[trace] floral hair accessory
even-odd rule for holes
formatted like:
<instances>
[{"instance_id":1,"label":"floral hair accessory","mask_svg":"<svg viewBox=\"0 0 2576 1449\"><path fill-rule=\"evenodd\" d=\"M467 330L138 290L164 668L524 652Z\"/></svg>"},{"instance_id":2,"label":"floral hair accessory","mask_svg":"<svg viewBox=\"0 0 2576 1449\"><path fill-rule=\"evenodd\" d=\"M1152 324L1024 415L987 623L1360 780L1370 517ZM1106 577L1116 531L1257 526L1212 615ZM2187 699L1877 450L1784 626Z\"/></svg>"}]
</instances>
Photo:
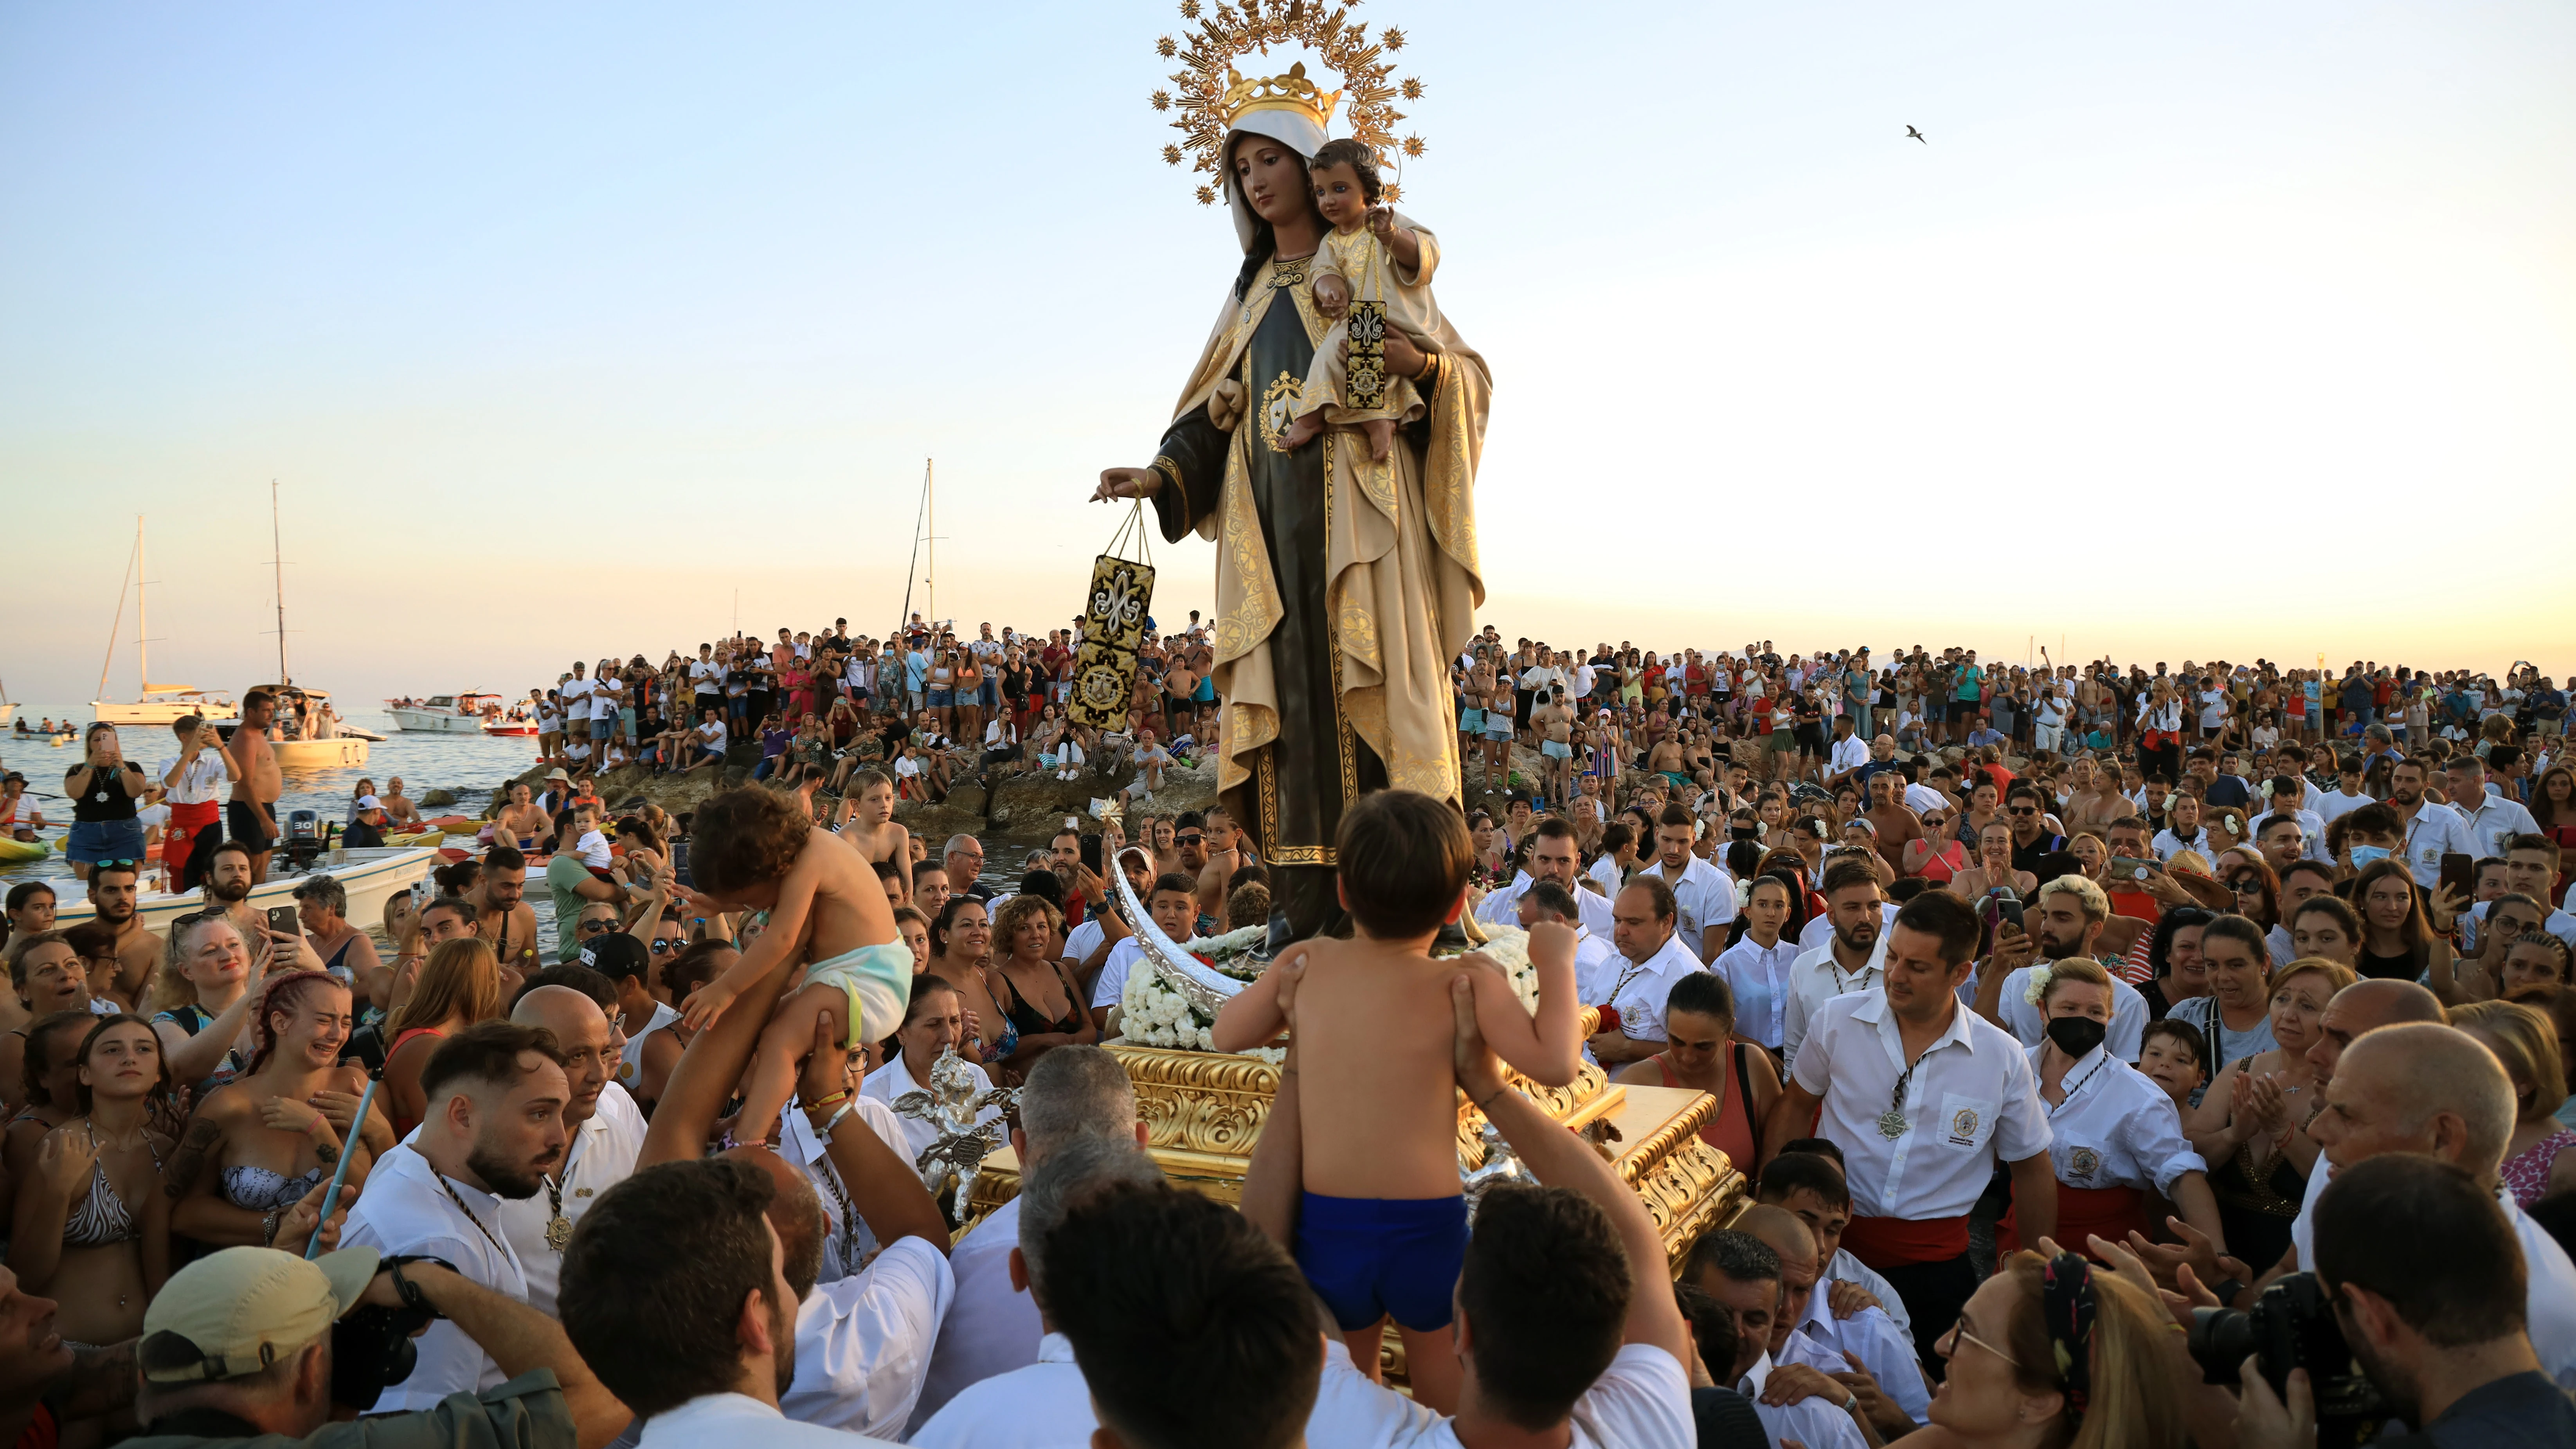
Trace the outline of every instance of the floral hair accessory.
<instances>
[{"instance_id":1,"label":"floral hair accessory","mask_svg":"<svg viewBox=\"0 0 2576 1449\"><path fill-rule=\"evenodd\" d=\"M2040 1006L2055 978L2053 966L2050 970L2029 972L2023 992L2025 1001L2032 1006Z\"/></svg>"}]
</instances>

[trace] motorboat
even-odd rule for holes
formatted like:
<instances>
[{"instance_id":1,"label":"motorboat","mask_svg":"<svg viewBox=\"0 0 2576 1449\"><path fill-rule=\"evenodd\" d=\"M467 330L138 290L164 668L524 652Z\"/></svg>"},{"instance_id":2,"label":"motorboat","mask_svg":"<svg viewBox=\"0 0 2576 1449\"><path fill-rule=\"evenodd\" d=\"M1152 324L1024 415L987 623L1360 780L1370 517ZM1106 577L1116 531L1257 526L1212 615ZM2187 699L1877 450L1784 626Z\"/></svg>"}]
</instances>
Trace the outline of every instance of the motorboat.
<instances>
[{"instance_id":1,"label":"motorboat","mask_svg":"<svg viewBox=\"0 0 2576 1449\"><path fill-rule=\"evenodd\" d=\"M329 693L287 682L260 686L276 699L270 730L270 746L282 771L305 771L365 766L371 741L380 737L348 727L329 706ZM228 742L238 722L224 722L217 727Z\"/></svg>"},{"instance_id":2,"label":"motorboat","mask_svg":"<svg viewBox=\"0 0 2576 1449\"><path fill-rule=\"evenodd\" d=\"M6 727L12 722L16 706L8 699L5 688L5 683L0 683L0 727Z\"/></svg>"},{"instance_id":3,"label":"motorboat","mask_svg":"<svg viewBox=\"0 0 2576 1449\"><path fill-rule=\"evenodd\" d=\"M398 891L408 891L422 882L442 859L437 849L424 847L345 848L336 862L327 854L317 857L308 871L294 875L277 875L253 888L246 904L255 910L294 904L292 889L304 879L326 874L346 890L348 897L347 919L362 925L380 921L385 903ZM205 908L201 892L176 894L154 889L138 896L137 911L148 929L165 933L176 916ZM95 915L82 883L68 880L51 882L57 890L57 929L67 929Z\"/></svg>"},{"instance_id":4,"label":"motorboat","mask_svg":"<svg viewBox=\"0 0 2576 1449\"><path fill-rule=\"evenodd\" d=\"M143 517L138 514L136 536L129 562L137 599L138 697L131 701L93 700L93 721L119 726L168 726L190 715L215 721L238 718L238 708L229 697L192 686L151 683L148 659L148 588ZM102 693L115 646L111 641L108 661L103 663L101 681ZM6 723L11 707L0 703L0 723ZM118 620L121 625L121 588Z\"/></svg>"},{"instance_id":5,"label":"motorboat","mask_svg":"<svg viewBox=\"0 0 2576 1449\"><path fill-rule=\"evenodd\" d=\"M502 695L470 692L453 695L435 695L424 701L387 701L387 709L402 731L468 735L491 732L490 726L500 719Z\"/></svg>"}]
</instances>

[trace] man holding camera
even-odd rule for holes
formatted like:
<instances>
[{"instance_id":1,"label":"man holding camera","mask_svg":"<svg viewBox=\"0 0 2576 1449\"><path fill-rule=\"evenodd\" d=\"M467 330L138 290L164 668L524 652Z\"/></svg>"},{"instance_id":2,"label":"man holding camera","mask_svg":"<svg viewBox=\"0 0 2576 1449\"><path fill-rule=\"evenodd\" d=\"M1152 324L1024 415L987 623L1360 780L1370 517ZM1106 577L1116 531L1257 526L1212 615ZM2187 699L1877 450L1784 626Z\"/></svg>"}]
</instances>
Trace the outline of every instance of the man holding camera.
<instances>
[{"instance_id":1,"label":"man holding camera","mask_svg":"<svg viewBox=\"0 0 2576 1449\"><path fill-rule=\"evenodd\" d=\"M2242 1361L2237 1449L2305 1449L2319 1442L2319 1423L2340 1428L2381 1417L2414 1427L2411 1434L2384 1428L2375 1444L2500 1449L2576 1443L2576 1402L2543 1370L2525 1326L2530 1286L2517 1232L2490 1188L2457 1168L2414 1153L2388 1153L2341 1171L2314 1204L2315 1282L2365 1384L2337 1365L2289 1366L2275 1361L2280 1338ZM2304 1347L2325 1337L2312 1322L2298 1340ZM2286 1294L2254 1317L2301 1300ZM2271 1379L2281 1369L2287 1402Z\"/></svg>"},{"instance_id":2,"label":"man holding camera","mask_svg":"<svg viewBox=\"0 0 2576 1449\"><path fill-rule=\"evenodd\" d=\"M174 1449L274 1435L329 1449L601 1449L625 1428L633 1416L596 1380L554 1320L430 1261L389 1268L372 1248L350 1248L309 1261L276 1249L234 1246L199 1260L176 1273L150 1305L135 1354L144 1384L137 1404L145 1435L125 1442L140 1449ZM405 1312L437 1314L499 1364L508 1381L479 1394L455 1393L416 1412L332 1424L334 1407L362 1408L401 1366Z\"/></svg>"}]
</instances>

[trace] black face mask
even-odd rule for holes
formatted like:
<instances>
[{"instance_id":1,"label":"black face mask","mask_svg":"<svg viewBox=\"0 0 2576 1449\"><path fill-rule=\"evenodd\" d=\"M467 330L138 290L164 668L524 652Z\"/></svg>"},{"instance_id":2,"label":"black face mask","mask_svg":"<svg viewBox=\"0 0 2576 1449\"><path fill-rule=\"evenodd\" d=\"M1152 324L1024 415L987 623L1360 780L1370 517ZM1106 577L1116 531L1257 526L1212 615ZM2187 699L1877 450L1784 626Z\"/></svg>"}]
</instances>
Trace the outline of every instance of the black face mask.
<instances>
[{"instance_id":1,"label":"black face mask","mask_svg":"<svg viewBox=\"0 0 2576 1449\"><path fill-rule=\"evenodd\" d=\"M2046 1023L2046 1033L2050 1040L2071 1057L2081 1058L2102 1044L2107 1034L2107 1024L2089 1017L2055 1017Z\"/></svg>"}]
</instances>

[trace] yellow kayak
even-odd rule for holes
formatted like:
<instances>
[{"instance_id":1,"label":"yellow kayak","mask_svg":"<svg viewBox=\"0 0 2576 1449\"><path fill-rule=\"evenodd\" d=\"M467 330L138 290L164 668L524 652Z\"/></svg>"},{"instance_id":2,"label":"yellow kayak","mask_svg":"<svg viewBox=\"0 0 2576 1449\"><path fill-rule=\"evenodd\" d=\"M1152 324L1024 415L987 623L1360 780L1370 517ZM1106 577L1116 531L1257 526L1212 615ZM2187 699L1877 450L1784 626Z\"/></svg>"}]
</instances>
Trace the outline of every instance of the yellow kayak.
<instances>
[{"instance_id":1,"label":"yellow kayak","mask_svg":"<svg viewBox=\"0 0 2576 1449\"><path fill-rule=\"evenodd\" d=\"M19 863L41 859L49 855L54 847L53 843L42 840L23 842L0 836L0 863Z\"/></svg>"}]
</instances>

